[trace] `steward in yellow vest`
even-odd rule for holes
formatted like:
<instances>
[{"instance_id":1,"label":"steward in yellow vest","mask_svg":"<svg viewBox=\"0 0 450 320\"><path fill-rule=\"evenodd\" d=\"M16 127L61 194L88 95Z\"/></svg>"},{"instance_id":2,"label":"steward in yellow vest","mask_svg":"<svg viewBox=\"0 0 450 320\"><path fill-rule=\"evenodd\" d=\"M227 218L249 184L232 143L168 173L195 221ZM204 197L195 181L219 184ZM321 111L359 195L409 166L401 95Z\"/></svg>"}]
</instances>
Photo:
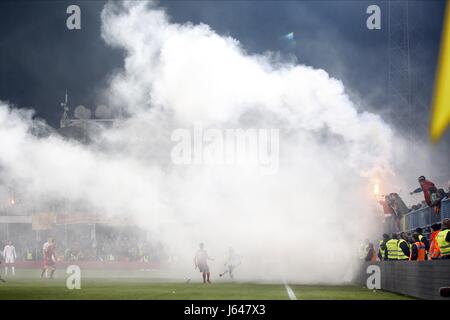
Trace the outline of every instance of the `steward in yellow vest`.
<instances>
[{"instance_id":1,"label":"steward in yellow vest","mask_svg":"<svg viewBox=\"0 0 450 320\"><path fill-rule=\"evenodd\" d=\"M446 218L442 223L442 230L437 234L436 239L438 245L440 250L441 258L442 259L450 259L450 219Z\"/></svg>"},{"instance_id":2,"label":"steward in yellow vest","mask_svg":"<svg viewBox=\"0 0 450 320\"><path fill-rule=\"evenodd\" d=\"M398 259L398 243L397 234L393 233L391 239L386 242L386 252L387 260L392 261L397 261Z\"/></svg>"},{"instance_id":3,"label":"steward in yellow vest","mask_svg":"<svg viewBox=\"0 0 450 320\"><path fill-rule=\"evenodd\" d=\"M386 243L390 240L389 235L385 234L383 234L383 240L380 240L379 244L379 248L378 257L380 261L388 260L387 254Z\"/></svg>"},{"instance_id":4,"label":"steward in yellow vest","mask_svg":"<svg viewBox=\"0 0 450 320\"><path fill-rule=\"evenodd\" d=\"M408 239L407 233L403 232L402 232L400 236L400 238L398 242L398 260L409 260L410 256L410 247L407 241Z\"/></svg>"}]
</instances>

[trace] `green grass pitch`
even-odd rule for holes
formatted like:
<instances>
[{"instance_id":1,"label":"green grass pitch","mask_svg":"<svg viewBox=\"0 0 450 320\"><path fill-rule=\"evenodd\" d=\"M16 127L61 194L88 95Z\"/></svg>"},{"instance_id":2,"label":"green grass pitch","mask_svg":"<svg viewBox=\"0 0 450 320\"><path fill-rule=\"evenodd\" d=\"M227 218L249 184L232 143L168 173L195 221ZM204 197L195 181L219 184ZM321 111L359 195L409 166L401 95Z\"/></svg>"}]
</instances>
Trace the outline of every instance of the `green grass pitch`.
<instances>
[{"instance_id":1,"label":"green grass pitch","mask_svg":"<svg viewBox=\"0 0 450 320\"><path fill-rule=\"evenodd\" d=\"M15 277L10 276L6 277L7 283L0 283L0 300L11 299L91 299L105 300L124 299L172 300L170 299L205 300L289 300L284 284L232 283L227 280L216 281L211 284L203 284L194 279L189 283L182 279L171 279L159 271L147 272L141 272L135 271L131 272L119 271L112 272L92 271L82 271L81 290L70 290L66 288L66 275L63 270L58 270L55 279L39 279L39 270L18 270ZM369 290L360 286L354 286L350 285L342 286L295 285L289 284L296 296L299 300L310 299L314 300L329 299L345 300L350 299L365 300L382 299L387 300L410 299L407 297L379 290L375 291Z\"/></svg>"}]
</instances>

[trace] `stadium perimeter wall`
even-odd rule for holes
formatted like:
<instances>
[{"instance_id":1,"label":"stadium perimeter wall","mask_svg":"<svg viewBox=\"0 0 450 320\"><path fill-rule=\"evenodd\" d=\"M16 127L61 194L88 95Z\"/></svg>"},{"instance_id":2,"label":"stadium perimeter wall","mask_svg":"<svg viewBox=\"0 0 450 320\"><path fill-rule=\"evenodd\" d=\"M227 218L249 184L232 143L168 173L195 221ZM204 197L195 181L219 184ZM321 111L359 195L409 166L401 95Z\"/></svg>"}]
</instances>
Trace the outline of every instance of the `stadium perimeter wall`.
<instances>
[{"instance_id":1,"label":"stadium perimeter wall","mask_svg":"<svg viewBox=\"0 0 450 320\"><path fill-rule=\"evenodd\" d=\"M122 261L60 261L56 263L56 268L66 268L70 265L77 265L83 269L93 269L116 270L129 270L152 269L159 269L163 267L161 263L151 262L142 262L134 261L130 262ZM15 263L16 268L31 269L38 269L42 268L43 262L41 261L19 261Z\"/></svg>"},{"instance_id":2,"label":"stadium perimeter wall","mask_svg":"<svg viewBox=\"0 0 450 320\"><path fill-rule=\"evenodd\" d=\"M434 260L421 262L415 261L386 261L371 263L364 263L357 275L355 282L365 286L368 278L373 272L368 273L367 268L371 265L378 265L380 268L381 284L381 289L392 292L406 295L422 299L439 299L450 300L450 298L445 298L440 296L439 291L439 287L450 287L450 260Z\"/></svg>"}]
</instances>

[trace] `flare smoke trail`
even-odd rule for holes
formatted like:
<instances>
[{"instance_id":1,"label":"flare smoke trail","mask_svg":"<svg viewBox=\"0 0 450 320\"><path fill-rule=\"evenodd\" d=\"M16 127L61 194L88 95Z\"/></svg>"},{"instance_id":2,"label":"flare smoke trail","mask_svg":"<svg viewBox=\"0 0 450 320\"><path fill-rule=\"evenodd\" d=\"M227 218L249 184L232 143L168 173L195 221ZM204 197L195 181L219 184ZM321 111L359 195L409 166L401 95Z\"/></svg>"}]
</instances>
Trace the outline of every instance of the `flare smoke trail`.
<instances>
[{"instance_id":1,"label":"flare smoke trail","mask_svg":"<svg viewBox=\"0 0 450 320\"><path fill-rule=\"evenodd\" d=\"M359 242L372 232L378 232L376 215L368 204L374 179L390 179L393 132L377 115L359 111L346 95L344 86L339 80L331 78L325 71L281 61L273 54L249 55L236 39L218 34L204 24L172 24L165 12L152 3L130 1L122 3L108 3L102 13L102 37L109 45L124 50L125 56L123 68L111 76L108 87L101 98L114 108L119 108L128 116L119 126L104 130L87 146L52 135L39 138L32 135L29 130L36 125L31 111L19 111L3 103L0 107L0 164L2 179L19 184L22 192L37 205L63 199L69 207L78 203L107 215L128 215L163 241L172 254L179 257L179 269L191 270L193 254L199 242L204 242L210 255L217 258L211 268L218 273L222 254L231 246L244 258L239 271L241 279L307 282L339 282L344 280ZM262 176L249 167L216 165L175 165L171 160L172 132L179 128L190 129L196 121L206 128L279 128L279 165L276 174Z\"/></svg>"}]
</instances>

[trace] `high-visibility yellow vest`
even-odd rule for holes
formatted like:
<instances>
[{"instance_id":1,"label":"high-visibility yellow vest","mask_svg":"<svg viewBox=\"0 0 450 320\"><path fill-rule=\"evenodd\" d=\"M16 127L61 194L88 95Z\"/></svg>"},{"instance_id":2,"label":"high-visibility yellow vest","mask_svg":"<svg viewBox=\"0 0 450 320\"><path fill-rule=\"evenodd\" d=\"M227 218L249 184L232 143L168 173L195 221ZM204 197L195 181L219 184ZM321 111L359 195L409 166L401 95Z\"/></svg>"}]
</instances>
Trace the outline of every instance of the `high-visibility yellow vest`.
<instances>
[{"instance_id":1,"label":"high-visibility yellow vest","mask_svg":"<svg viewBox=\"0 0 450 320\"><path fill-rule=\"evenodd\" d=\"M390 239L390 240L386 242L387 256L389 260L397 260L398 258L398 240L396 239Z\"/></svg>"},{"instance_id":2,"label":"high-visibility yellow vest","mask_svg":"<svg viewBox=\"0 0 450 320\"><path fill-rule=\"evenodd\" d=\"M442 230L437 234L436 239L440 250L441 256L446 256L450 255L450 242L447 242L446 239L447 235L450 230L450 229L444 229L446 230Z\"/></svg>"},{"instance_id":3,"label":"high-visibility yellow vest","mask_svg":"<svg viewBox=\"0 0 450 320\"><path fill-rule=\"evenodd\" d=\"M384 260L385 256L385 249L381 249L383 248L381 247L384 241L385 240L380 240L379 245L379 250L381 258L381 260Z\"/></svg>"},{"instance_id":4,"label":"high-visibility yellow vest","mask_svg":"<svg viewBox=\"0 0 450 320\"><path fill-rule=\"evenodd\" d=\"M400 248L400 244L404 242L407 244L411 251L410 245L403 239L400 239L398 242L398 260L409 260L409 257L404 254L402 249Z\"/></svg>"},{"instance_id":5,"label":"high-visibility yellow vest","mask_svg":"<svg viewBox=\"0 0 450 320\"><path fill-rule=\"evenodd\" d=\"M26 254L27 260L32 260L33 258L32 253L31 252L27 252L27 256Z\"/></svg>"}]
</instances>

